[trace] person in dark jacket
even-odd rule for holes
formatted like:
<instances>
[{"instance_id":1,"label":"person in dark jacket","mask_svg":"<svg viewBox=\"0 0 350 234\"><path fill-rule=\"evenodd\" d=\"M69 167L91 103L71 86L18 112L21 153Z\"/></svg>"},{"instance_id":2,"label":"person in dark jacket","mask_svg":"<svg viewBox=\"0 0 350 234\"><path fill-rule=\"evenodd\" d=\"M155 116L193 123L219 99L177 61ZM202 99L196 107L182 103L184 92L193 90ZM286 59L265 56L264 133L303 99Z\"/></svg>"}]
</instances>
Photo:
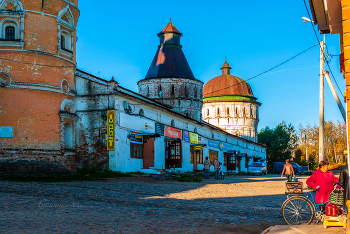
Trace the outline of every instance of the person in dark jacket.
<instances>
[{"instance_id":1,"label":"person in dark jacket","mask_svg":"<svg viewBox=\"0 0 350 234\"><path fill-rule=\"evenodd\" d=\"M346 208L346 204L347 200L350 200L349 193L349 175L348 166L344 166L346 167L343 167L340 173L339 180L339 184L344 190L344 208Z\"/></svg>"}]
</instances>

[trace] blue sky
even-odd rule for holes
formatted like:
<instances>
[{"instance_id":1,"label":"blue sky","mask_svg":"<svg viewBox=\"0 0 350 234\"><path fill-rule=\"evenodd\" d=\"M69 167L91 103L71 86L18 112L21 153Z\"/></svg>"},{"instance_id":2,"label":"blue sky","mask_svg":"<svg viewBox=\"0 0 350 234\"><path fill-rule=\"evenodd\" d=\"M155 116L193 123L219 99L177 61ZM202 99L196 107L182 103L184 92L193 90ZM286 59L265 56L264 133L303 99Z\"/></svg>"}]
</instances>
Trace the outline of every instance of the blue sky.
<instances>
[{"instance_id":1,"label":"blue sky","mask_svg":"<svg viewBox=\"0 0 350 234\"><path fill-rule=\"evenodd\" d=\"M246 80L284 61L317 43L315 36L310 23L303 23L300 17L308 15L302 0L294 1L185 1L103 1L96 9L96 1L85 0L78 3L81 13L78 25L77 60L78 68L109 80L113 76L122 86L137 92L137 82L145 76L156 52L159 41L157 34L168 24L170 15L173 23L183 35L181 42L185 55L196 78L206 83L211 79L221 74L220 68L224 62L225 55L232 69L230 73ZM257 78L248 81L255 95L261 103L259 129L269 126L274 127L283 120L295 126L318 123L319 117L319 47L315 47L308 52L272 71ZM325 82L325 120L343 120L326 81ZM339 57L334 56L330 63L335 78L341 88L342 94L338 91L341 101L345 90L345 81L339 71ZM327 54L339 55L339 35L326 35Z\"/></svg>"}]
</instances>

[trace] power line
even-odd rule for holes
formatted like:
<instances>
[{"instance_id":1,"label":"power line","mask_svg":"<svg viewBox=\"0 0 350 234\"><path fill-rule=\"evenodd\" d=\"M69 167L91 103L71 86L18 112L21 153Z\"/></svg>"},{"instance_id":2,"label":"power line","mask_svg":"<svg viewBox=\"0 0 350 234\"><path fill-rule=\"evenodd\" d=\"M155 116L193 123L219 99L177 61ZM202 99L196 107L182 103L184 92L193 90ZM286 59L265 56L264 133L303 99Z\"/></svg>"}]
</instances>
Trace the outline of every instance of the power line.
<instances>
[{"instance_id":1,"label":"power line","mask_svg":"<svg viewBox=\"0 0 350 234\"><path fill-rule=\"evenodd\" d=\"M210 94L215 93L219 91L224 90L229 88L240 84L258 77L276 68L284 64L301 55L311 49L319 44L318 42L317 44L316 44L301 52L292 57L277 65L263 72L259 73L259 74L242 81L236 84L226 87L222 89L217 90L213 92L207 93L205 94Z\"/></svg>"},{"instance_id":2,"label":"power line","mask_svg":"<svg viewBox=\"0 0 350 234\"><path fill-rule=\"evenodd\" d=\"M72 67L76 67L74 66L63 66L47 65L43 64L29 63L22 62L14 60L4 58L0 58L0 60L2 60L14 62L26 65L33 65L37 66L52 67L61 67L65 68Z\"/></svg>"},{"instance_id":3,"label":"power line","mask_svg":"<svg viewBox=\"0 0 350 234\"><path fill-rule=\"evenodd\" d=\"M344 96L336 80L335 79L335 78L331 69L327 60L327 59L325 59L327 66L331 74L332 78L336 84L337 87L343 97L344 97ZM319 44L320 42L320 40L319 39L313 23L312 22L311 20L310 23L313 29L315 35L318 42ZM311 19L311 17L305 0L303 0L305 6L309 19ZM322 51L324 55L325 55L325 51L324 50ZM327 58L326 57L326 56L323 57Z\"/></svg>"}]
</instances>

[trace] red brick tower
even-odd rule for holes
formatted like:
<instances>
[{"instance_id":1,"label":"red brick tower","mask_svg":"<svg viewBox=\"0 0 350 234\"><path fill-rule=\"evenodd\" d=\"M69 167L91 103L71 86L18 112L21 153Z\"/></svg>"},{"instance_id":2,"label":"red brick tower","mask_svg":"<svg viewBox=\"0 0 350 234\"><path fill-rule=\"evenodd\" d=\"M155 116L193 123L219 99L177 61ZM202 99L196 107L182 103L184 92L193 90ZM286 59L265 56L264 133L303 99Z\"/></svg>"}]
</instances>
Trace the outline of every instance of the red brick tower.
<instances>
[{"instance_id":1,"label":"red brick tower","mask_svg":"<svg viewBox=\"0 0 350 234\"><path fill-rule=\"evenodd\" d=\"M65 168L74 169L75 165L74 159L66 150L74 151L75 145L74 133L76 117L74 99L74 77L76 66L76 28L79 16L78 0L0 0L0 161L0 170L5 164L8 169L13 159L24 164L21 168L30 170L31 166L40 164L46 170L53 170Z\"/></svg>"},{"instance_id":2,"label":"red brick tower","mask_svg":"<svg viewBox=\"0 0 350 234\"><path fill-rule=\"evenodd\" d=\"M188 117L201 121L202 99L203 82L195 78L182 50L182 47L180 43L180 38L182 35L170 21L162 31L157 35L160 39L160 44L145 78L138 82L139 89L139 93L143 95L173 107L173 110Z\"/></svg>"}]
</instances>

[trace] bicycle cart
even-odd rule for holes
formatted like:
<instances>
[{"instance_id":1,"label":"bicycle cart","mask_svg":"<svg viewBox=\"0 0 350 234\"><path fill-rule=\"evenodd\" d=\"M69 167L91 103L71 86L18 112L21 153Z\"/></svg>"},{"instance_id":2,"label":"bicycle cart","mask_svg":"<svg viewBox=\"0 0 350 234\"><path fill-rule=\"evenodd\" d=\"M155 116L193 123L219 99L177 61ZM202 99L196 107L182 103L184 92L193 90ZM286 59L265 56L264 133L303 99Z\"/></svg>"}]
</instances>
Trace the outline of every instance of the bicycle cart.
<instances>
[{"instance_id":1,"label":"bicycle cart","mask_svg":"<svg viewBox=\"0 0 350 234\"><path fill-rule=\"evenodd\" d=\"M327 203L321 204L316 204L314 199L314 195L312 194L314 191L310 189L308 196L305 196L303 192L303 182L286 182L286 192L287 198L281 207L283 220L284 220L286 224L291 225L299 225L304 224L309 225L315 218L321 221L323 213L319 207L324 205Z\"/></svg>"}]
</instances>

